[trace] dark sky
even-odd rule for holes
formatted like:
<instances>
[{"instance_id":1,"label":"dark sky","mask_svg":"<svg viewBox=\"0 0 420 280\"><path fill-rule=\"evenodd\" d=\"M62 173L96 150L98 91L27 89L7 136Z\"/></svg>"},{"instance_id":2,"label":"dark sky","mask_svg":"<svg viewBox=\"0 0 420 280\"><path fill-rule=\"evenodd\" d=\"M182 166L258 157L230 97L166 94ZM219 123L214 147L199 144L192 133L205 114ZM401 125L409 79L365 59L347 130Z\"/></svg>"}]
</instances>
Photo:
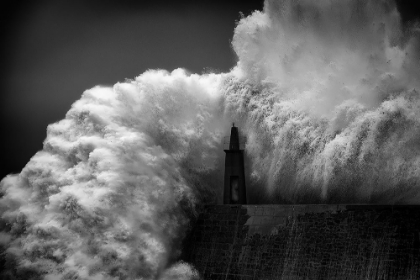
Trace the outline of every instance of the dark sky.
<instances>
[{"instance_id":1,"label":"dark sky","mask_svg":"<svg viewBox=\"0 0 420 280\"><path fill-rule=\"evenodd\" d=\"M249 1L151 1L147 5L145 1L123 0L57 0L23 1L9 0L2 4L0 33L2 44L0 56L1 77L0 112L0 179L10 173L18 173L35 153L42 148L42 143L46 136L46 126L63 118L73 102L79 99L84 90L99 84L111 85L126 78L133 78L148 69L161 68L171 70L182 67L199 74L207 68L219 71L226 72L235 65L236 59L230 45L236 20L240 19L240 12L246 15L257 9L262 10L263 0ZM405 21L409 22L418 17L419 11L414 1L402 0L398 5Z\"/></svg>"}]
</instances>

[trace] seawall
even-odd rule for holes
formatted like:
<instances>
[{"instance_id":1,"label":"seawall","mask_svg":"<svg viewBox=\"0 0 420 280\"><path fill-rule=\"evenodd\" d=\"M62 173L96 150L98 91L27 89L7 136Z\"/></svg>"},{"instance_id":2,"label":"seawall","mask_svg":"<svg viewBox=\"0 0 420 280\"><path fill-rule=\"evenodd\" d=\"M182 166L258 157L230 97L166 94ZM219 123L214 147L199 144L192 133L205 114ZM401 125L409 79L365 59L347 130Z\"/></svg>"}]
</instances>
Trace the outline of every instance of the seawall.
<instances>
[{"instance_id":1,"label":"seawall","mask_svg":"<svg viewBox=\"0 0 420 280\"><path fill-rule=\"evenodd\" d=\"M194 265L204 279L341 279L420 279L420 206L341 205L214 205L203 207L184 246L183 258Z\"/></svg>"}]
</instances>

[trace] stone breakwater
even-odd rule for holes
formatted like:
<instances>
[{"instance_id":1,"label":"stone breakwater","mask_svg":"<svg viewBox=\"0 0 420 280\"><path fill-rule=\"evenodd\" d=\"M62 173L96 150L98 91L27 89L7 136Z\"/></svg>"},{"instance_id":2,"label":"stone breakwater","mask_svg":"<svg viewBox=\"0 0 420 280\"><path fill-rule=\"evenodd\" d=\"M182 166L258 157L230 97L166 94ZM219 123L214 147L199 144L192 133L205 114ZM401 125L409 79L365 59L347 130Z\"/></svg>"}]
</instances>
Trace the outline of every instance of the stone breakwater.
<instances>
[{"instance_id":1,"label":"stone breakwater","mask_svg":"<svg viewBox=\"0 0 420 280\"><path fill-rule=\"evenodd\" d=\"M242 206L226 205L214 205L203 207L184 245L183 258L194 265L204 279L354 279L420 279L420 206L341 205L246 205Z\"/></svg>"}]
</instances>

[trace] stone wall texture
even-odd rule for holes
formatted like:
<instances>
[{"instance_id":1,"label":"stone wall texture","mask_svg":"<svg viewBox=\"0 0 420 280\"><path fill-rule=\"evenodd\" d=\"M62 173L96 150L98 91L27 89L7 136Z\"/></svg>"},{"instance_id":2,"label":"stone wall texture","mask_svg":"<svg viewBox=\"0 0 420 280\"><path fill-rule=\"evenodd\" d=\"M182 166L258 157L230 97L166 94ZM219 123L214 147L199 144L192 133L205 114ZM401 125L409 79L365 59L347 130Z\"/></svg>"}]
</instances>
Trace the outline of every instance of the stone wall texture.
<instances>
[{"instance_id":1,"label":"stone wall texture","mask_svg":"<svg viewBox=\"0 0 420 280\"><path fill-rule=\"evenodd\" d=\"M203 279L299 279L365 279L420 279L420 206L324 205L235 205L204 206L189 235L184 246L183 259L196 267Z\"/></svg>"}]
</instances>

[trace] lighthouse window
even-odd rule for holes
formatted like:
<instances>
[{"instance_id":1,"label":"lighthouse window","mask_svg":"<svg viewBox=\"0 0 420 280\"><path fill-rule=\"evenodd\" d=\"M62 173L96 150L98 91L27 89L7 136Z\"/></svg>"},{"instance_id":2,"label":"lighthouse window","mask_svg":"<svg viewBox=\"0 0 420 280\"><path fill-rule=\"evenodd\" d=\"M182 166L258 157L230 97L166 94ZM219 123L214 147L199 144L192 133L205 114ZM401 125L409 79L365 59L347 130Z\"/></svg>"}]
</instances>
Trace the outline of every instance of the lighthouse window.
<instances>
[{"instance_id":1,"label":"lighthouse window","mask_svg":"<svg viewBox=\"0 0 420 280\"><path fill-rule=\"evenodd\" d=\"M239 195L238 191L239 187L239 180L238 176L231 176L230 179L231 198L231 203L235 203L239 201Z\"/></svg>"}]
</instances>

